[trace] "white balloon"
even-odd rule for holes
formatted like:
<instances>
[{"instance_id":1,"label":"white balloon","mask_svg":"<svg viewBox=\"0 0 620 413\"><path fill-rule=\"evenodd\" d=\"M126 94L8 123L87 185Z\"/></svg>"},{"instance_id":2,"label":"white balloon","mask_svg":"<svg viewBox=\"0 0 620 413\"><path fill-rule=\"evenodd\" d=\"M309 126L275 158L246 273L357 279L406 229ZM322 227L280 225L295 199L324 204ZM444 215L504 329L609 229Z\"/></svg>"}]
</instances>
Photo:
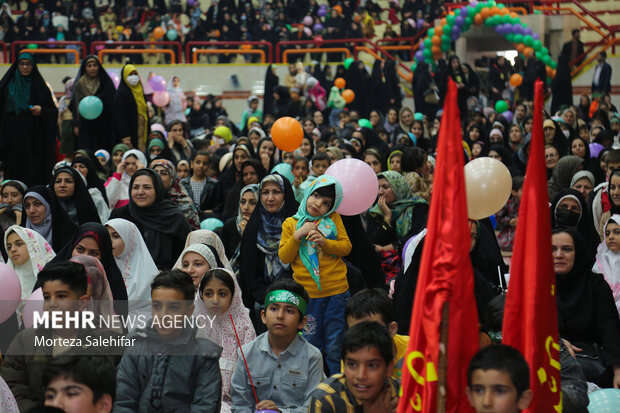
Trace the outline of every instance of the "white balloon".
<instances>
[{"instance_id":1,"label":"white balloon","mask_svg":"<svg viewBox=\"0 0 620 413\"><path fill-rule=\"evenodd\" d=\"M482 157L474 160L465 165L465 179L467 196L468 212L469 217L476 220L486 218L498 212L506 203L510 197L512 186L512 179L509 170L501 161L488 157Z\"/></svg>"}]
</instances>

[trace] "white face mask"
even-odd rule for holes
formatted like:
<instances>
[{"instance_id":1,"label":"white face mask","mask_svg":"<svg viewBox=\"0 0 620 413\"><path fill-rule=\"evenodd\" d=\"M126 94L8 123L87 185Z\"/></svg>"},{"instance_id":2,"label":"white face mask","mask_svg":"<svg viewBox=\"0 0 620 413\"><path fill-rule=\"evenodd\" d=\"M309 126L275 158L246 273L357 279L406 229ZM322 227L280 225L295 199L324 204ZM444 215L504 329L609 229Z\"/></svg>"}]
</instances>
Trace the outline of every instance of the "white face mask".
<instances>
[{"instance_id":1,"label":"white face mask","mask_svg":"<svg viewBox=\"0 0 620 413\"><path fill-rule=\"evenodd\" d=\"M129 75L127 78L127 84L128 82L130 86L136 86L140 81L140 79L138 75Z\"/></svg>"},{"instance_id":2,"label":"white face mask","mask_svg":"<svg viewBox=\"0 0 620 413\"><path fill-rule=\"evenodd\" d=\"M567 136L567 139L570 135L570 131L566 129L562 131L566 138Z\"/></svg>"}]
</instances>

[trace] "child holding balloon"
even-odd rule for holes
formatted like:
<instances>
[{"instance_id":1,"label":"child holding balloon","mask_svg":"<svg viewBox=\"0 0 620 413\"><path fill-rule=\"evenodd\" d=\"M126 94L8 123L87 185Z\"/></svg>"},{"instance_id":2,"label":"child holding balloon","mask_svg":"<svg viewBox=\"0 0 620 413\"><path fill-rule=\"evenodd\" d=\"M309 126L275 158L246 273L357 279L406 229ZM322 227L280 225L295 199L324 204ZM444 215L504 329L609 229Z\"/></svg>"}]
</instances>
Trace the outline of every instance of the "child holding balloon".
<instances>
[{"instance_id":1,"label":"child holding balloon","mask_svg":"<svg viewBox=\"0 0 620 413\"><path fill-rule=\"evenodd\" d=\"M326 353L327 364L331 374L340 370L340 349L345 326L345 319L344 315L346 302L350 296L347 278L347 267L342 258L350 253L352 245L348 237L340 215L336 212L343 198L342 186L333 176L321 175L310 184L296 214L286 219L283 224L279 252L279 257L284 264L290 263L293 270L293 278L305 288L310 298L307 308L308 321L305 336L310 343Z\"/></svg>"}]
</instances>

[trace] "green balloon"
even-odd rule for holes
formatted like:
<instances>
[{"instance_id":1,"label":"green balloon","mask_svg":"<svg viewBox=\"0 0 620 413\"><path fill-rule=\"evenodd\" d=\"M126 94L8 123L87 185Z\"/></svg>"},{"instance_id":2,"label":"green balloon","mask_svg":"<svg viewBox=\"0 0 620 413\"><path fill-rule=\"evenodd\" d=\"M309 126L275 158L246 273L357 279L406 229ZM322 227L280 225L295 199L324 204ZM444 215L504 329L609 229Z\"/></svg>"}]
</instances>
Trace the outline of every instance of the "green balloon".
<instances>
[{"instance_id":1,"label":"green balloon","mask_svg":"<svg viewBox=\"0 0 620 413\"><path fill-rule=\"evenodd\" d=\"M465 23L462 28L461 33L463 33L467 31L468 31L471 26L471 24Z\"/></svg>"},{"instance_id":2,"label":"green balloon","mask_svg":"<svg viewBox=\"0 0 620 413\"><path fill-rule=\"evenodd\" d=\"M500 100L496 102L495 107L495 111L499 113L504 113L507 109L508 111L508 105L504 100Z\"/></svg>"},{"instance_id":3,"label":"green balloon","mask_svg":"<svg viewBox=\"0 0 620 413\"><path fill-rule=\"evenodd\" d=\"M470 17L466 17L464 22L464 26L471 26L472 22L473 24L473 19Z\"/></svg>"},{"instance_id":4,"label":"green balloon","mask_svg":"<svg viewBox=\"0 0 620 413\"><path fill-rule=\"evenodd\" d=\"M488 18L483 22L484 26L491 27L492 23L492 19L490 18Z\"/></svg>"},{"instance_id":5,"label":"green balloon","mask_svg":"<svg viewBox=\"0 0 620 413\"><path fill-rule=\"evenodd\" d=\"M461 14L461 10L462 9L458 8L454 10L455 16L459 16Z\"/></svg>"},{"instance_id":6,"label":"green balloon","mask_svg":"<svg viewBox=\"0 0 620 413\"><path fill-rule=\"evenodd\" d=\"M514 42L514 35L513 33L509 33L505 35L505 38L510 42Z\"/></svg>"},{"instance_id":7,"label":"green balloon","mask_svg":"<svg viewBox=\"0 0 620 413\"><path fill-rule=\"evenodd\" d=\"M450 36L453 30L454 25L452 25L447 24L443 26L443 30L442 31L443 35L447 35Z\"/></svg>"},{"instance_id":8,"label":"green balloon","mask_svg":"<svg viewBox=\"0 0 620 413\"><path fill-rule=\"evenodd\" d=\"M542 60L546 66L550 66L551 65L552 59L551 57L547 55L542 58Z\"/></svg>"},{"instance_id":9,"label":"green balloon","mask_svg":"<svg viewBox=\"0 0 620 413\"><path fill-rule=\"evenodd\" d=\"M352 58L346 58L343 63L345 70L349 68L350 66L354 61L354 59Z\"/></svg>"},{"instance_id":10,"label":"green balloon","mask_svg":"<svg viewBox=\"0 0 620 413\"><path fill-rule=\"evenodd\" d=\"M536 15L540 15L543 13L539 10L534 10L534 13L532 13Z\"/></svg>"},{"instance_id":11,"label":"green balloon","mask_svg":"<svg viewBox=\"0 0 620 413\"><path fill-rule=\"evenodd\" d=\"M511 23L512 19L513 18L509 15L507 14L502 16L502 23Z\"/></svg>"},{"instance_id":12,"label":"green balloon","mask_svg":"<svg viewBox=\"0 0 620 413\"><path fill-rule=\"evenodd\" d=\"M36 44L28 44L27 47L27 49L38 49L38 45Z\"/></svg>"},{"instance_id":13,"label":"green balloon","mask_svg":"<svg viewBox=\"0 0 620 413\"><path fill-rule=\"evenodd\" d=\"M450 15L449 13L446 17L446 20L448 24L453 25L455 21L455 15Z\"/></svg>"},{"instance_id":14,"label":"green balloon","mask_svg":"<svg viewBox=\"0 0 620 413\"><path fill-rule=\"evenodd\" d=\"M477 12L477 8L469 8L467 15L468 18L473 19L475 16Z\"/></svg>"},{"instance_id":15,"label":"green balloon","mask_svg":"<svg viewBox=\"0 0 620 413\"><path fill-rule=\"evenodd\" d=\"M426 48L425 50L424 48L423 54L426 60L427 59L431 59L432 55L432 51L430 49Z\"/></svg>"},{"instance_id":16,"label":"green balloon","mask_svg":"<svg viewBox=\"0 0 620 413\"><path fill-rule=\"evenodd\" d=\"M428 31L428 37L432 38L433 37L435 33L435 29L434 28L430 28Z\"/></svg>"},{"instance_id":17,"label":"green balloon","mask_svg":"<svg viewBox=\"0 0 620 413\"><path fill-rule=\"evenodd\" d=\"M549 54L549 50L545 47L543 47L541 48L541 52L544 56L545 55Z\"/></svg>"},{"instance_id":18,"label":"green balloon","mask_svg":"<svg viewBox=\"0 0 620 413\"><path fill-rule=\"evenodd\" d=\"M551 86L552 80L550 77L547 77L546 82L547 86Z\"/></svg>"},{"instance_id":19,"label":"green balloon","mask_svg":"<svg viewBox=\"0 0 620 413\"><path fill-rule=\"evenodd\" d=\"M493 27L494 26L498 26L496 25L502 24L502 16L500 15L496 15L491 18Z\"/></svg>"},{"instance_id":20,"label":"green balloon","mask_svg":"<svg viewBox=\"0 0 620 413\"><path fill-rule=\"evenodd\" d=\"M517 43L523 43L524 39L523 35L516 33L518 34L514 34L514 42Z\"/></svg>"},{"instance_id":21,"label":"green balloon","mask_svg":"<svg viewBox=\"0 0 620 413\"><path fill-rule=\"evenodd\" d=\"M450 44L451 40L451 37L449 35L445 34L444 33L441 37L442 44L443 43L445 43Z\"/></svg>"},{"instance_id":22,"label":"green balloon","mask_svg":"<svg viewBox=\"0 0 620 413\"><path fill-rule=\"evenodd\" d=\"M416 62L411 65L410 68L412 72L416 72L415 71L417 68L417 59Z\"/></svg>"},{"instance_id":23,"label":"green balloon","mask_svg":"<svg viewBox=\"0 0 620 413\"><path fill-rule=\"evenodd\" d=\"M485 6L486 5L482 3L478 3L475 8L476 12L479 13Z\"/></svg>"},{"instance_id":24,"label":"green balloon","mask_svg":"<svg viewBox=\"0 0 620 413\"><path fill-rule=\"evenodd\" d=\"M487 6L489 7L493 7L497 6L497 3L495 1L491 0L487 2Z\"/></svg>"},{"instance_id":25,"label":"green balloon","mask_svg":"<svg viewBox=\"0 0 620 413\"><path fill-rule=\"evenodd\" d=\"M441 49L441 51L446 52L452 49L450 43L442 43L440 47Z\"/></svg>"},{"instance_id":26,"label":"green balloon","mask_svg":"<svg viewBox=\"0 0 620 413\"><path fill-rule=\"evenodd\" d=\"M521 24L521 22L520 18L516 17L518 18L514 18L512 21L513 24Z\"/></svg>"},{"instance_id":27,"label":"green balloon","mask_svg":"<svg viewBox=\"0 0 620 413\"><path fill-rule=\"evenodd\" d=\"M532 46L535 51L540 52L542 49L542 42L539 40L537 39L533 41L533 45Z\"/></svg>"},{"instance_id":28,"label":"green balloon","mask_svg":"<svg viewBox=\"0 0 620 413\"><path fill-rule=\"evenodd\" d=\"M540 52L539 51L535 51L535 55L537 59L542 60L543 60L544 55Z\"/></svg>"},{"instance_id":29,"label":"green balloon","mask_svg":"<svg viewBox=\"0 0 620 413\"><path fill-rule=\"evenodd\" d=\"M425 49L430 49L432 46L432 42L430 38L431 37L424 39L424 43Z\"/></svg>"},{"instance_id":30,"label":"green balloon","mask_svg":"<svg viewBox=\"0 0 620 413\"><path fill-rule=\"evenodd\" d=\"M523 38L523 42L526 46L531 47L533 44L533 39L531 35L525 35Z\"/></svg>"},{"instance_id":31,"label":"green balloon","mask_svg":"<svg viewBox=\"0 0 620 413\"><path fill-rule=\"evenodd\" d=\"M360 127L364 127L372 129L373 128L372 125L368 119L362 118L358 120L358 126Z\"/></svg>"},{"instance_id":32,"label":"green balloon","mask_svg":"<svg viewBox=\"0 0 620 413\"><path fill-rule=\"evenodd\" d=\"M549 65L552 69L556 69L557 67L557 62L553 60L552 59Z\"/></svg>"}]
</instances>

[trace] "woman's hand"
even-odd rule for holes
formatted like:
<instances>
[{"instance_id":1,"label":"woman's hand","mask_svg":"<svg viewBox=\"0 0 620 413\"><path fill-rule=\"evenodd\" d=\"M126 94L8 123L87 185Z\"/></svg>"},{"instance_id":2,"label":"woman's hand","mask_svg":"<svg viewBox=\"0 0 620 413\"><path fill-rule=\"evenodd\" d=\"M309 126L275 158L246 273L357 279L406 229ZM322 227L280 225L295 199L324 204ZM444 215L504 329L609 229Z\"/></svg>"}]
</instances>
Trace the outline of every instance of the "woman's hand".
<instances>
[{"instance_id":1,"label":"woman's hand","mask_svg":"<svg viewBox=\"0 0 620 413\"><path fill-rule=\"evenodd\" d=\"M616 389L620 389L620 366L614 366L613 369L614 373L613 382L613 387Z\"/></svg>"},{"instance_id":2,"label":"woman's hand","mask_svg":"<svg viewBox=\"0 0 620 413\"><path fill-rule=\"evenodd\" d=\"M123 160L118 164L116 172L122 175L125 171L125 160Z\"/></svg>"},{"instance_id":3,"label":"woman's hand","mask_svg":"<svg viewBox=\"0 0 620 413\"><path fill-rule=\"evenodd\" d=\"M313 242L318 246L322 248L325 244L326 239L325 238L321 232L317 230L313 230L309 232L307 240Z\"/></svg>"},{"instance_id":4,"label":"woman's hand","mask_svg":"<svg viewBox=\"0 0 620 413\"><path fill-rule=\"evenodd\" d=\"M294 238L298 240L300 240L308 235L311 231L316 230L317 227L315 222L307 222L294 233Z\"/></svg>"},{"instance_id":5,"label":"woman's hand","mask_svg":"<svg viewBox=\"0 0 620 413\"><path fill-rule=\"evenodd\" d=\"M16 223L18 226L21 222L22 218L22 211L16 210L13 211L16 219Z\"/></svg>"},{"instance_id":6,"label":"woman's hand","mask_svg":"<svg viewBox=\"0 0 620 413\"><path fill-rule=\"evenodd\" d=\"M241 235L243 235L244 232L248 221L244 219L239 224L239 226L241 231Z\"/></svg>"},{"instance_id":7,"label":"woman's hand","mask_svg":"<svg viewBox=\"0 0 620 413\"><path fill-rule=\"evenodd\" d=\"M378 201L378 205L382 212L384 217L385 222L389 224L391 223L392 215L392 213L390 209L385 200L385 196L380 196Z\"/></svg>"},{"instance_id":8,"label":"woman's hand","mask_svg":"<svg viewBox=\"0 0 620 413\"><path fill-rule=\"evenodd\" d=\"M33 105L35 106L30 107L30 110L33 116L40 116L41 114L41 106L37 105Z\"/></svg>"},{"instance_id":9,"label":"woman's hand","mask_svg":"<svg viewBox=\"0 0 620 413\"><path fill-rule=\"evenodd\" d=\"M567 348L572 357L574 358L576 357L575 354L577 352L581 352L584 350L582 349L572 345L568 340L564 339L562 339L563 342Z\"/></svg>"}]
</instances>

